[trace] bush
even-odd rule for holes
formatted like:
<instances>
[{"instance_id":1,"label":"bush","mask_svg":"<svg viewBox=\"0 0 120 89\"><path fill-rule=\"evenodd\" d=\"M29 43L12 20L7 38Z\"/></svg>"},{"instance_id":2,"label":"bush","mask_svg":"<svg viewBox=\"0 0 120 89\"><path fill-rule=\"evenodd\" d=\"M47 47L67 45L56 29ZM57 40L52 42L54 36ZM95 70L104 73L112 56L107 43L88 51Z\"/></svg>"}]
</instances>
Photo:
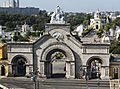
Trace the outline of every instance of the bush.
<instances>
[{"instance_id":1,"label":"bush","mask_svg":"<svg viewBox=\"0 0 120 89\"><path fill-rule=\"evenodd\" d=\"M18 41L18 36L13 36L13 41Z\"/></svg>"},{"instance_id":2,"label":"bush","mask_svg":"<svg viewBox=\"0 0 120 89\"><path fill-rule=\"evenodd\" d=\"M7 28L3 31L8 32L14 31L14 28Z\"/></svg>"},{"instance_id":3,"label":"bush","mask_svg":"<svg viewBox=\"0 0 120 89\"><path fill-rule=\"evenodd\" d=\"M87 29L83 31L82 35L83 37L89 33L92 29L93 28L87 28Z\"/></svg>"},{"instance_id":4,"label":"bush","mask_svg":"<svg viewBox=\"0 0 120 89\"><path fill-rule=\"evenodd\" d=\"M6 43L6 39L1 39L2 44L3 43Z\"/></svg>"},{"instance_id":5,"label":"bush","mask_svg":"<svg viewBox=\"0 0 120 89\"><path fill-rule=\"evenodd\" d=\"M99 38L103 37L102 36L103 30L101 29L99 29L96 33Z\"/></svg>"},{"instance_id":6,"label":"bush","mask_svg":"<svg viewBox=\"0 0 120 89\"><path fill-rule=\"evenodd\" d=\"M115 54L120 54L120 42L118 41L112 41L110 47L110 53Z\"/></svg>"},{"instance_id":7,"label":"bush","mask_svg":"<svg viewBox=\"0 0 120 89\"><path fill-rule=\"evenodd\" d=\"M32 32L31 35L31 36L36 37L36 32Z\"/></svg>"},{"instance_id":8,"label":"bush","mask_svg":"<svg viewBox=\"0 0 120 89\"><path fill-rule=\"evenodd\" d=\"M40 32L36 32L36 36L39 37L40 36Z\"/></svg>"},{"instance_id":9,"label":"bush","mask_svg":"<svg viewBox=\"0 0 120 89\"><path fill-rule=\"evenodd\" d=\"M34 37L39 37L41 33L39 32L33 32L30 34Z\"/></svg>"},{"instance_id":10,"label":"bush","mask_svg":"<svg viewBox=\"0 0 120 89\"><path fill-rule=\"evenodd\" d=\"M20 35L18 37L19 42L20 41L30 41L28 39Z\"/></svg>"}]
</instances>

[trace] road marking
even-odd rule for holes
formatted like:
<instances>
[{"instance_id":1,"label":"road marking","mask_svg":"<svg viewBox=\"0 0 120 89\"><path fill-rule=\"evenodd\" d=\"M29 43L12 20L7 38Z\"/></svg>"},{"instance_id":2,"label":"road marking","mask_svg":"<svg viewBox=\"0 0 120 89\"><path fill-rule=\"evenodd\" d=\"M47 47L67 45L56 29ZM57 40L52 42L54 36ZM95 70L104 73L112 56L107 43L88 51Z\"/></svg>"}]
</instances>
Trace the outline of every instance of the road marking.
<instances>
[{"instance_id":1,"label":"road marking","mask_svg":"<svg viewBox=\"0 0 120 89\"><path fill-rule=\"evenodd\" d=\"M0 88L7 89L8 89L8 88L0 84Z\"/></svg>"}]
</instances>

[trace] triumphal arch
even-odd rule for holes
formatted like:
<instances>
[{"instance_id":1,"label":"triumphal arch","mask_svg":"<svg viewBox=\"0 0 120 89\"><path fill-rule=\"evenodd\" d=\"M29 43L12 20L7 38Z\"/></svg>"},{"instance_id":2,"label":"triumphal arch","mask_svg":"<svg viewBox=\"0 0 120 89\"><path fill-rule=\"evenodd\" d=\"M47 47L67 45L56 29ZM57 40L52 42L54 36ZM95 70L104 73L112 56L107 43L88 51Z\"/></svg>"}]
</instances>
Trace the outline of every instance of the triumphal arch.
<instances>
[{"instance_id":1,"label":"triumphal arch","mask_svg":"<svg viewBox=\"0 0 120 89\"><path fill-rule=\"evenodd\" d=\"M59 6L58 5L55 11L51 16L51 20L49 24L47 22L44 35L42 36L37 40L33 42L9 42L8 45L8 50L9 68L9 72L17 76L21 76L30 75L30 73L36 71L36 69L41 73L42 77L51 78L55 77L76 78L83 78L87 74L88 79L93 79L98 78L98 74L101 74L101 78L106 79L104 78L108 79L109 77L109 57L110 59L109 50L109 42L104 41L106 42L95 41L95 39L91 38L90 37L86 38L77 37L71 34L70 29L70 24L65 22L64 19L64 14L61 10Z\"/></svg>"}]
</instances>

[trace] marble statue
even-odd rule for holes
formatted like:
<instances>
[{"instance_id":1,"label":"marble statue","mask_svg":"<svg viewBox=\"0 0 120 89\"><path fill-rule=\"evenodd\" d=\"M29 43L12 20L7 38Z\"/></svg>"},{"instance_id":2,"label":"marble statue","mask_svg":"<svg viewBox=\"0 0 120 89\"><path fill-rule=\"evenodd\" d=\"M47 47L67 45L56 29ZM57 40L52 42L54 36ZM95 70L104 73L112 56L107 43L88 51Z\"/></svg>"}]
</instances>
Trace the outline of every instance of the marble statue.
<instances>
[{"instance_id":1,"label":"marble statue","mask_svg":"<svg viewBox=\"0 0 120 89\"><path fill-rule=\"evenodd\" d=\"M108 35L107 37L106 33L102 38L101 42L104 43L110 43L110 39Z\"/></svg>"},{"instance_id":2,"label":"marble statue","mask_svg":"<svg viewBox=\"0 0 120 89\"><path fill-rule=\"evenodd\" d=\"M109 34L112 38L114 35L114 30L110 28L109 30Z\"/></svg>"},{"instance_id":3,"label":"marble statue","mask_svg":"<svg viewBox=\"0 0 120 89\"><path fill-rule=\"evenodd\" d=\"M116 28L115 35L115 36L117 40L120 34L120 27L117 26Z\"/></svg>"},{"instance_id":4,"label":"marble statue","mask_svg":"<svg viewBox=\"0 0 120 89\"><path fill-rule=\"evenodd\" d=\"M55 20L55 12L51 15L51 19L50 23L53 23Z\"/></svg>"},{"instance_id":5,"label":"marble statue","mask_svg":"<svg viewBox=\"0 0 120 89\"><path fill-rule=\"evenodd\" d=\"M120 28L117 32L116 37L116 39L118 39L120 35Z\"/></svg>"},{"instance_id":6,"label":"marble statue","mask_svg":"<svg viewBox=\"0 0 120 89\"><path fill-rule=\"evenodd\" d=\"M80 24L72 33L73 35L77 35L78 37L82 37L82 34L84 30L84 28L82 24Z\"/></svg>"},{"instance_id":7,"label":"marble statue","mask_svg":"<svg viewBox=\"0 0 120 89\"><path fill-rule=\"evenodd\" d=\"M55 11L56 13L60 13L60 8L61 7L57 6Z\"/></svg>"},{"instance_id":8,"label":"marble statue","mask_svg":"<svg viewBox=\"0 0 120 89\"><path fill-rule=\"evenodd\" d=\"M56 14L56 21L60 21L60 14Z\"/></svg>"},{"instance_id":9,"label":"marble statue","mask_svg":"<svg viewBox=\"0 0 120 89\"><path fill-rule=\"evenodd\" d=\"M51 16L51 20L50 23L55 24L65 24L63 13L61 10L61 9L58 5L55 10Z\"/></svg>"},{"instance_id":10,"label":"marble statue","mask_svg":"<svg viewBox=\"0 0 120 89\"><path fill-rule=\"evenodd\" d=\"M63 34L62 34L59 32L54 32L52 35L52 37L56 38L58 40L63 40L64 38Z\"/></svg>"},{"instance_id":11,"label":"marble statue","mask_svg":"<svg viewBox=\"0 0 120 89\"><path fill-rule=\"evenodd\" d=\"M78 36L81 37L84 30L84 28L82 24L78 26L76 30L77 33L78 31Z\"/></svg>"}]
</instances>

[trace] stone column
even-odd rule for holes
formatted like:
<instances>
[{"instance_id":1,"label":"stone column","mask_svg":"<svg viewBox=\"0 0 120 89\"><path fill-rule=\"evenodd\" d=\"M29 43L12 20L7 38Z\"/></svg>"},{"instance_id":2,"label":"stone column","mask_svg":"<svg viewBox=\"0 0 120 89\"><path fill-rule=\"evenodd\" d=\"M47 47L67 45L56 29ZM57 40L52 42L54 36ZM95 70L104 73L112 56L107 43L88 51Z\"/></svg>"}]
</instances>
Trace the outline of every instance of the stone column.
<instances>
[{"instance_id":1,"label":"stone column","mask_svg":"<svg viewBox=\"0 0 120 89\"><path fill-rule=\"evenodd\" d=\"M70 64L70 76L71 78L75 78L75 64L76 63L72 62Z\"/></svg>"},{"instance_id":2,"label":"stone column","mask_svg":"<svg viewBox=\"0 0 120 89\"><path fill-rule=\"evenodd\" d=\"M106 79L109 79L109 66L105 67L105 75Z\"/></svg>"},{"instance_id":3,"label":"stone column","mask_svg":"<svg viewBox=\"0 0 120 89\"><path fill-rule=\"evenodd\" d=\"M42 77L46 77L46 76L44 72L44 65L45 63L44 62L40 62L40 70Z\"/></svg>"},{"instance_id":4,"label":"stone column","mask_svg":"<svg viewBox=\"0 0 120 89\"><path fill-rule=\"evenodd\" d=\"M27 77L30 73L29 69L29 65L27 63L26 66L26 75Z\"/></svg>"},{"instance_id":5,"label":"stone column","mask_svg":"<svg viewBox=\"0 0 120 89\"><path fill-rule=\"evenodd\" d=\"M104 79L105 75L105 72L104 67L101 67L101 71L100 69L101 75L101 79Z\"/></svg>"},{"instance_id":6,"label":"stone column","mask_svg":"<svg viewBox=\"0 0 120 89\"><path fill-rule=\"evenodd\" d=\"M47 72L47 77L51 77L52 72L51 65L49 62L47 65L47 70L46 68Z\"/></svg>"},{"instance_id":7,"label":"stone column","mask_svg":"<svg viewBox=\"0 0 120 89\"><path fill-rule=\"evenodd\" d=\"M13 74L12 73L12 65L10 64L8 64L8 73L11 73L11 74L7 74L9 75Z\"/></svg>"},{"instance_id":8,"label":"stone column","mask_svg":"<svg viewBox=\"0 0 120 89\"><path fill-rule=\"evenodd\" d=\"M70 62L66 62L66 76L64 77L69 78L70 78Z\"/></svg>"},{"instance_id":9,"label":"stone column","mask_svg":"<svg viewBox=\"0 0 120 89\"><path fill-rule=\"evenodd\" d=\"M102 65L101 70L101 78L104 79L109 79L109 67L103 67Z\"/></svg>"},{"instance_id":10,"label":"stone column","mask_svg":"<svg viewBox=\"0 0 120 89\"><path fill-rule=\"evenodd\" d=\"M29 72L30 74L33 73L33 66L31 65L29 65Z\"/></svg>"},{"instance_id":11,"label":"stone column","mask_svg":"<svg viewBox=\"0 0 120 89\"><path fill-rule=\"evenodd\" d=\"M84 65L83 65L82 69L83 67L83 72L85 72L85 74L83 76L84 80L86 77L86 73L88 72L87 67L88 66Z\"/></svg>"},{"instance_id":12,"label":"stone column","mask_svg":"<svg viewBox=\"0 0 120 89\"><path fill-rule=\"evenodd\" d=\"M40 60L38 56L37 58L37 66L39 73L40 71Z\"/></svg>"}]
</instances>

